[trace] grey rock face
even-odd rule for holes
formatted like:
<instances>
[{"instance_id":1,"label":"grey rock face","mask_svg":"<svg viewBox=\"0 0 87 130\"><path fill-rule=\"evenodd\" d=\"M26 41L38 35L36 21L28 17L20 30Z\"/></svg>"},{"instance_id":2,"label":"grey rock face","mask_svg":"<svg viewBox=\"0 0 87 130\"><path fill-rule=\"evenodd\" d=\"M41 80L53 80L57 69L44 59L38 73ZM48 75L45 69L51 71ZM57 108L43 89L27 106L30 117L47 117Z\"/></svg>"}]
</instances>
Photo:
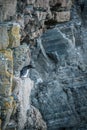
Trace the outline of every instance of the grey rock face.
<instances>
[{"instance_id":1,"label":"grey rock face","mask_svg":"<svg viewBox=\"0 0 87 130\"><path fill-rule=\"evenodd\" d=\"M48 30L44 35L43 33L42 39L42 43L45 49L46 53L54 52L57 51L59 55L64 55L62 54L66 53L67 49L69 45L68 46L68 42L67 38L65 38L64 34L62 34L59 30L55 28L56 29L50 30Z\"/></svg>"},{"instance_id":2,"label":"grey rock face","mask_svg":"<svg viewBox=\"0 0 87 130\"><path fill-rule=\"evenodd\" d=\"M24 66L26 66L30 64L30 54L29 47L25 44L26 45L22 45L14 49L13 55L14 57L14 73L17 77L19 75L20 77L20 71L22 70Z\"/></svg>"},{"instance_id":3,"label":"grey rock face","mask_svg":"<svg viewBox=\"0 0 87 130\"><path fill-rule=\"evenodd\" d=\"M0 0L0 22L4 22L2 21L9 19L11 15L12 16L15 14L16 10L16 8L17 0Z\"/></svg>"},{"instance_id":4,"label":"grey rock face","mask_svg":"<svg viewBox=\"0 0 87 130\"><path fill-rule=\"evenodd\" d=\"M33 81L29 78L24 78L22 79L18 77L15 77L14 80L14 86L13 93L11 94L15 95L13 96L17 98L17 102L16 109L20 110L18 111L16 116L18 117L14 117L18 119L15 119L18 124L18 128L19 130L23 130L25 125L27 121L27 111L32 109L29 107L31 106L30 103L30 98L31 90L33 87Z\"/></svg>"},{"instance_id":5,"label":"grey rock face","mask_svg":"<svg viewBox=\"0 0 87 130\"><path fill-rule=\"evenodd\" d=\"M79 12L82 18L82 20L85 26L86 23L87 25L87 12L86 14L87 10L87 1L85 0L79 0L77 1L76 1Z\"/></svg>"},{"instance_id":6,"label":"grey rock face","mask_svg":"<svg viewBox=\"0 0 87 130\"><path fill-rule=\"evenodd\" d=\"M87 59L87 28L82 25L84 19L81 21L78 17L76 10L72 10L74 19L71 16L71 21L69 22L56 25L55 28L47 30L40 38L40 45L37 39L37 45L31 47L32 54L31 63L32 67L29 68L30 60L30 51L28 45L24 44L19 46L13 46L16 40L18 45L19 40L18 33L16 33L13 27L11 31L14 33L10 37L10 45L13 51L13 58L12 62L14 66L14 75L16 76L14 79L12 91L12 95L14 99L14 104L12 98L11 105L13 110L8 110L8 114L6 120L4 115L3 115L5 122L5 126L3 123L3 130L4 130L6 126L8 130L14 129L21 130L82 130L87 130ZM21 31L22 37L20 41L30 43L36 40L37 38L42 32L45 27L44 22L48 19L48 24L51 19L62 22L67 21L70 19L71 0L18 0L18 12L16 21L21 25ZM0 22L11 19L9 17L15 15L16 0L12 1L8 0L1 0L0 3L1 10L0 17ZM1 48L7 48L8 46L8 35L6 35L7 30L4 30L5 38L7 39L2 39L3 36L1 35ZM6 66L6 74L11 73L12 66L10 64L11 62L8 63L7 58L5 58ZM86 2L80 18L86 18ZM8 108L10 106L7 103L3 104L5 102L2 98L0 102L4 109L6 104ZM7 80L3 80L3 76L0 78L3 82ZM3 114L7 115L3 108ZM32 79L35 83L33 88L33 83L31 80ZM10 98L5 98L5 99L10 101ZM1 63L1 72L3 67ZM16 35L18 39L14 39ZM1 29L1 34L2 34L3 29ZM10 81L7 75L6 78ZM3 118L1 113L0 118ZM21 71L21 77L19 76ZM0 108L0 111L2 111L2 108ZM7 88L10 86L8 84ZM11 120L9 119L11 115ZM46 26L50 27L50 25ZM2 45L3 42L4 47Z\"/></svg>"},{"instance_id":7,"label":"grey rock face","mask_svg":"<svg viewBox=\"0 0 87 130\"><path fill-rule=\"evenodd\" d=\"M86 48L85 42L83 39L83 43L79 44L77 43L78 41L72 26L70 24L68 29L67 28L67 24L64 31L63 27L53 29L49 30L44 34L43 34L41 38L42 40L42 44L45 50L49 60L47 61L42 52L42 51L37 52L38 46L36 50L37 51L32 52L32 63L34 64L35 68L30 70L30 75L31 79L35 81L35 86L32 91L31 97L32 103L36 108L38 108L43 116L43 118L47 124L47 129L50 130L58 130L65 129L65 130L72 129L76 129L74 130L82 129L80 125L84 126L86 124L87 118L87 108L86 110L87 104L87 95L86 97L87 89L87 69L86 71L87 65L84 55L87 55L87 54L86 50L85 53L84 50L83 46L85 46L85 50ZM38 78L42 78L42 82L40 82L36 83ZM55 62L55 56L57 60L59 61ZM85 129L87 128L83 127L84 130L87 130ZM66 34L66 30L69 30L67 32Z\"/></svg>"},{"instance_id":8,"label":"grey rock face","mask_svg":"<svg viewBox=\"0 0 87 130\"><path fill-rule=\"evenodd\" d=\"M28 117L25 129L36 130L47 130L46 124L43 120L41 115L38 109L37 109L33 106L31 106L31 108L28 112L27 117Z\"/></svg>"},{"instance_id":9,"label":"grey rock face","mask_svg":"<svg viewBox=\"0 0 87 130\"><path fill-rule=\"evenodd\" d=\"M21 31L22 37L22 41L26 41L28 43L33 42L31 41L36 39L34 38L36 38L42 34L46 28L46 25L48 26L49 26L50 22L52 23L59 22L69 21L70 19L70 9L72 4L71 0L26 0L24 1L18 0L18 4L17 9L18 13L16 21L20 24L22 28L22 33ZM48 25L46 24L46 23L48 23Z\"/></svg>"}]
</instances>

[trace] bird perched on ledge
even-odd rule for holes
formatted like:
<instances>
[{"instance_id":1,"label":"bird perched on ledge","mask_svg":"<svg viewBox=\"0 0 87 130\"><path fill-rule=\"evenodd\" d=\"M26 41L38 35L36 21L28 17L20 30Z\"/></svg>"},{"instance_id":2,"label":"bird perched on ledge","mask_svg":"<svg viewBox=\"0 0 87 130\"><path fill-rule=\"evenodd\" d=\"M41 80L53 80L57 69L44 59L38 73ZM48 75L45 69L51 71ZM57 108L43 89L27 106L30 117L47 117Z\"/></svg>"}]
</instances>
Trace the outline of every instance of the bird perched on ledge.
<instances>
[{"instance_id":1,"label":"bird perched on ledge","mask_svg":"<svg viewBox=\"0 0 87 130\"><path fill-rule=\"evenodd\" d=\"M25 66L20 72L20 77L26 78L27 76L28 78L29 69L34 68L32 65L27 65L29 66Z\"/></svg>"}]
</instances>

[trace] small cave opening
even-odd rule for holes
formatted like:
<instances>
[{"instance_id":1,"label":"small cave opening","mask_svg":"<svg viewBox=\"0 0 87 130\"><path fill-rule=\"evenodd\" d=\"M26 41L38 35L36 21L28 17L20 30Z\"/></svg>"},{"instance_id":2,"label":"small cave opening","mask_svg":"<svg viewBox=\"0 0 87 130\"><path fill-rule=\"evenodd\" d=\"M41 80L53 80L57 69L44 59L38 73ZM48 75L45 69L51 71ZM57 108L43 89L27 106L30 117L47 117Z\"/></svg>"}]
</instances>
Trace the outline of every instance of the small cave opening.
<instances>
[{"instance_id":1,"label":"small cave opening","mask_svg":"<svg viewBox=\"0 0 87 130\"><path fill-rule=\"evenodd\" d=\"M61 3L57 3L49 9L52 11L55 11L60 8L62 4Z\"/></svg>"},{"instance_id":2,"label":"small cave opening","mask_svg":"<svg viewBox=\"0 0 87 130\"><path fill-rule=\"evenodd\" d=\"M53 26L57 24L58 22L57 21L53 19L48 19L50 20L45 21L45 25L47 26L48 29L50 26Z\"/></svg>"}]
</instances>

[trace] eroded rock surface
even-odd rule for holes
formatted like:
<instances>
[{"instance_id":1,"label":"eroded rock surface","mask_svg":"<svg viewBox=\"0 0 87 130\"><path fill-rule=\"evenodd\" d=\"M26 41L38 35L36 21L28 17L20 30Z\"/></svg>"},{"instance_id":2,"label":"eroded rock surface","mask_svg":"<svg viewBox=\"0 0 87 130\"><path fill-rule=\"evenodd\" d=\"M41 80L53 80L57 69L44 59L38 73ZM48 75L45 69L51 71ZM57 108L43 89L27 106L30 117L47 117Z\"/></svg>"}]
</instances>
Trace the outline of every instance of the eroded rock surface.
<instances>
[{"instance_id":1,"label":"eroded rock surface","mask_svg":"<svg viewBox=\"0 0 87 130\"><path fill-rule=\"evenodd\" d=\"M28 112L27 117L28 115L27 119L28 117L25 129L37 130L41 129L39 130L47 130L47 128L46 124L43 120L41 115L38 109L37 109L33 106L31 106L31 108Z\"/></svg>"},{"instance_id":2,"label":"eroded rock surface","mask_svg":"<svg viewBox=\"0 0 87 130\"><path fill-rule=\"evenodd\" d=\"M74 0L16 0L0 0L0 63L0 126L2 130L87 130L87 95L86 97L87 89L87 60L86 62L87 54L87 27L86 12L87 8L87 4L86 0L80 0L76 1ZM19 37L21 33L21 38Z\"/></svg>"},{"instance_id":3,"label":"eroded rock surface","mask_svg":"<svg viewBox=\"0 0 87 130\"><path fill-rule=\"evenodd\" d=\"M15 15L16 9L17 0L0 0L0 22L4 22L3 21L8 19L9 20L11 16Z\"/></svg>"},{"instance_id":4,"label":"eroded rock surface","mask_svg":"<svg viewBox=\"0 0 87 130\"><path fill-rule=\"evenodd\" d=\"M22 28L22 42L25 41L28 43L30 42L32 43L35 39L36 38L43 33L46 28L46 26L52 25L56 23L61 22L69 21L70 19L70 9L72 5L72 1L70 0L66 1L68 0L61 0L63 1L58 0L52 1L54 0L40 0L42 1L38 0L28 1L23 1L19 0L18 3L18 11L19 13L17 17L17 23L18 21Z\"/></svg>"},{"instance_id":5,"label":"eroded rock surface","mask_svg":"<svg viewBox=\"0 0 87 130\"><path fill-rule=\"evenodd\" d=\"M87 81L86 83L87 77L87 63L86 63L84 55L87 56L85 40L81 41L79 45L78 41L78 37L75 37L75 30L76 30L75 26L71 24L68 28L66 23L65 28L62 27L63 25L60 28L59 26L47 31L46 33L42 35L41 40L42 38L42 44L45 51L43 52L39 45L36 50L40 51L37 55L37 51L36 52L36 53L32 51L32 62L35 67L35 69L31 69L30 75L31 79L35 81L35 86L32 91L31 100L32 100L32 104L39 109L43 116L43 117L47 124L47 129L50 130L58 130L64 129L68 130L70 126L73 130L76 125L76 130L81 129L79 124L80 124L84 127L86 123L86 113L87 115L86 106L87 108L86 99L87 101L86 93L87 85L86 87ZM43 53L46 53L48 60L46 58ZM83 28L84 27L79 28L82 30ZM84 33L81 32L83 36ZM40 81L37 83L38 79ZM79 26L78 24L77 27ZM67 29L67 34L66 32Z\"/></svg>"}]
</instances>

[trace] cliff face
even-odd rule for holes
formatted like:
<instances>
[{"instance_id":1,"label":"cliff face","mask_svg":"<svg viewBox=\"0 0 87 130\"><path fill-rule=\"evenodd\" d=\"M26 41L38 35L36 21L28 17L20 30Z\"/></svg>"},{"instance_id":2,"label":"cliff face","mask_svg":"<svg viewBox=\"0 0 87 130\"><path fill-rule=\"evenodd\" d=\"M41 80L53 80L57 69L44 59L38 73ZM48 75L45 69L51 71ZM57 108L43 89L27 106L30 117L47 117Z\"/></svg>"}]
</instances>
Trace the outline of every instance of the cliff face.
<instances>
[{"instance_id":1,"label":"cliff face","mask_svg":"<svg viewBox=\"0 0 87 130\"><path fill-rule=\"evenodd\" d=\"M86 97L87 89L87 63L86 59L87 55L87 17L86 10L87 12L87 4L86 0L80 0L76 1L72 0L27 0L0 0L0 129L3 130L87 130L87 95Z\"/></svg>"},{"instance_id":2,"label":"cliff face","mask_svg":"<svg viewBox=\"0 0 87 130\"><path fill-rule=\"evenodd\" d=\"M18 10L17 23L18 21L21 25L22 29L23 29L21 33L22 33L22 42L26 41L28 43L33 42L37 37L42 34L50 23L52 25L58 23L56 22L60 22L69 21L70 17L70 12L71 4L72 4L71 0L65 1L67 0L58 1L60 0L53 0L55 1L49 0L40 0L42 1L38 0L28 1L23 1L19 0L18 3Z\"/></svg>"}]
</instances>

